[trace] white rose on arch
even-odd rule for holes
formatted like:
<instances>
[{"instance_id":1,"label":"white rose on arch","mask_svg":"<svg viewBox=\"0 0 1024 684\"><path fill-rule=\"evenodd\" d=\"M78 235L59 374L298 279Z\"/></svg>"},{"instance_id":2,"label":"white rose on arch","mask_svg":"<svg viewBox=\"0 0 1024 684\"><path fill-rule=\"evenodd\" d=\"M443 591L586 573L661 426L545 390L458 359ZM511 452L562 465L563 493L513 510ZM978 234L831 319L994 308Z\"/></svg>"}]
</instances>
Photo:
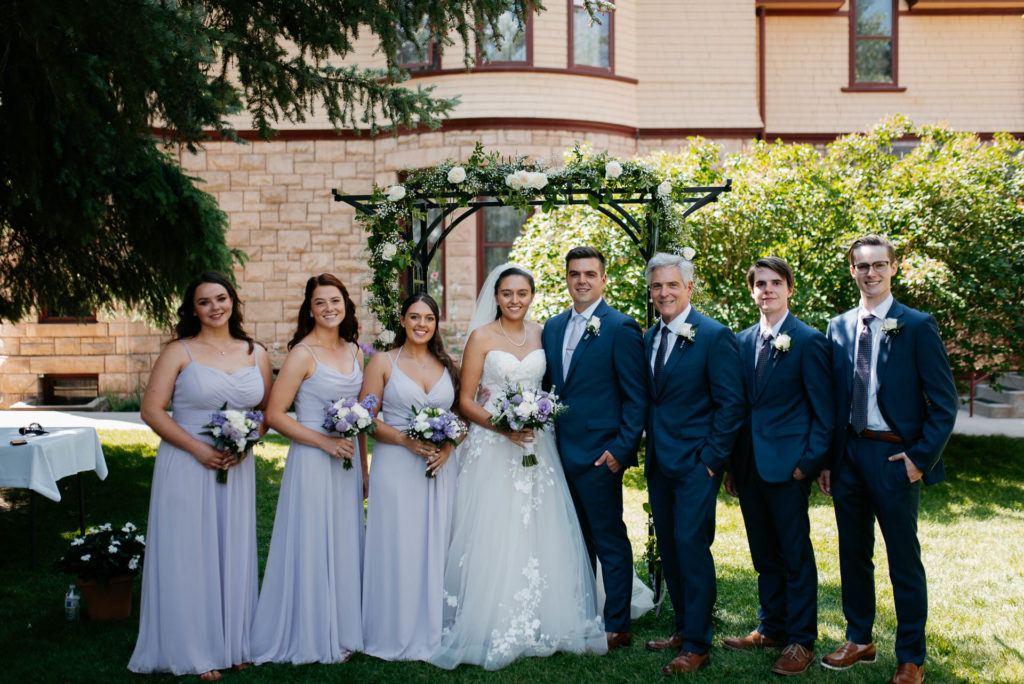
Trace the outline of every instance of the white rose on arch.
<instances>
[{"instance_id":1,"label":"white rose on arch","mask_svg":"<svg viewBox=\"0 0 1024 684\"><path fill-rule=\"evenodd\" d=\"M671 195L673 189L672 185L670 181L666 180L661 183L657 188L657 194L663 197L666 197Z\"/></svg>"},{"instance_id":2,"label":"white rose on arch","mask_svg":"<svg viewBox=\"0 0 1024 684\"><path fill-rule=\"evenodd\" d=\"M388 345L392 344L395 340L395 335L394 331L389 330L385 329L377 336L377 341L383 345Z\"/></svg>"},{"instance_id":3,"label":"white rose on arch","mask_svg":"<svg viewBox=\"0 0 1024 684\"><path fill-rule=\"evenodd\" d=\"M688 261L692 261L696 254L696 250L691 247L684 247L681 251L681 256Z\"/></svg>"},{"instance_id":4,"label":"white rose on arch","mask_svg":"<svg viewBox=\"0 0 1024 684\"><path fill-rule=\"evenodd\" d=\"M528 181L526 186L533 189L539 190L545 187L548 183L548 178L546 174L542 172L530 172Z\"/></svg>"},{"instance_id":5,"label":"white rose on arch","mask_svg":"<svg viewBox=\"0 0 1024 684\"><path fill-rule=\"evenodd\" d=\"M448 181L453 184L459 184L465 181L467 176L465 169L461 166L455 166L448 171L447 178Z\"/></svg>"},{"instance_id":6,"label":"white rose on arch","mask_svg":"<svg viewBox=\"0 0 1024 684\"><path fill-rule=\"evenodd\" d=\"M507 175L505 179L505 183L511 188L515 190L521 190L523 186L522 187L522 182L518 172L514 172Z\"/></svg>"},{"instance_id":7,"label":"white rose on arch","mask_svg":"<svg viewBox=\"0 0 1024 684\"><path fill-rule=\"evenodd\" d=\"M381 257L386 261L390 261L396 256L398 249L396 245L390 242L382 244L381 251Z\"/></svg>"},{"instance_id":8,"label":"white rose on arch","mask_svg":"<svg viewBox=\"0 0 1024 684\"><path fill-rule=\"evenodd\" d=\"M605 170L605 179L614 179L619 177L623 172L623 168L619 162L614 160L606 163Z\"/></svg>"},{"instance_id":9,"label":"white rose on arch","mask_svg":"<svg viewBox=\"0 0 1024 684\"><path fill-rule=\"evenodd\" d=\"M390 187L386 197L388 201L395 202L399 201L406 196L406 190L404 186L400 185L395 185Z\"/></svg>"}]
</instances>

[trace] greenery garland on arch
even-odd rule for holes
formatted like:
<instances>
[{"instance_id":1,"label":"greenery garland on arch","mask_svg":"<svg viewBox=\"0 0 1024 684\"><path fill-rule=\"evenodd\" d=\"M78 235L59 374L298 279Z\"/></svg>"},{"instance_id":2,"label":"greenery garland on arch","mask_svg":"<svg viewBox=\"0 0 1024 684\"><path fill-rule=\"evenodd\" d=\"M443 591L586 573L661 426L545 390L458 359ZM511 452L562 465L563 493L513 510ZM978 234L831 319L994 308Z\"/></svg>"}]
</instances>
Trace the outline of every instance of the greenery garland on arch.
<instances>
[{"instance_id":1,"label":"greenery garland on arch","mask_svg":"<svg viewBox=\"0 0 1024 684\"><path fill-rule=\"evenodd\" d=\"M663 178L649 165L641 161L620 161L603 152L592 154L588 148L577 146L567 156L567 162L562 168L554 169L525 157L502 158L495 152L486 153L478 142L473 153L463 164L449 159L433 167L408 171L403 183L384 188L375 185L370 200L376 211L356 213L368 236L368 265L372 274L367 305L384 328L373 344L380 349L390 347L398 324L401 299L400 276L412 263L415 243L408 238L407 227L415 220L426 221L422 201L428 200L442 206L456 202L462 207L480 196L493 197L508 206L524 209L540 200L543 211L548 211L572 193L587 192L587 201L594 208L613 201L612 193L616 191L652 196L657 200L643 206L649 224L657 224L664 243L668 244L683 231L683 212L675 205L683 187ZM458 195L453 201L449 193Z\"/></svg>"}]
</instances>

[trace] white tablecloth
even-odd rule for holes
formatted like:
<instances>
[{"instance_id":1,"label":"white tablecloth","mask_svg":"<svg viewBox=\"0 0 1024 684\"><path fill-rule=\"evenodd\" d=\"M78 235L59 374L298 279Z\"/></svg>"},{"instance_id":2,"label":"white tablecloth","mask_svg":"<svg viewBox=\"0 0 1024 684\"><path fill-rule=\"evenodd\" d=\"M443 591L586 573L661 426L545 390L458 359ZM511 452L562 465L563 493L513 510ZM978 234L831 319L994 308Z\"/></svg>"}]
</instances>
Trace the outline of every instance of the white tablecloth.
<instances>
[{"instance_id":1,"label":"white tablecloth","mask_svg":"<svg viewBox=\"0 0 1024 684\"><path fill-rule=\"evenodd\" d=\"M90 427L58 428L43 426L50 434L36 436L32 434L21 436L16 428L0 428L0 487L28 488L54 501L60 501L61 497L57 481L67 476L93 469L101 480L107 478L108 470L96 430ZM12 439L24 439L29 443L21 446L9 445Z\"/></svg>"}]
</instances>

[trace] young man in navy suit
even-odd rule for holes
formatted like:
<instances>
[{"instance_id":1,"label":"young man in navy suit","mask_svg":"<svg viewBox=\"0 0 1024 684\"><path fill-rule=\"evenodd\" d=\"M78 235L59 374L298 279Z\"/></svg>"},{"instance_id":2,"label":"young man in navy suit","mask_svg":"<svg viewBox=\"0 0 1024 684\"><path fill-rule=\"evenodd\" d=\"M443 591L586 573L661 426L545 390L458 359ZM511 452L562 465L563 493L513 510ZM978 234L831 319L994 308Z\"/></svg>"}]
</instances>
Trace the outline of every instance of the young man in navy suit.
<instances>
[{"instance_id":1,"label":"young man in navy suit","mask_svg":"<svg viewBox=\"0 0 1024 684\"><path fill-rule=\"evenodd\" d=\"M693 264L680 256L658 253L647 264L646 277L653 303L661 318L645 335L649 404L647 412L645 472L664 575L675 613L675 631L667 638L648 641L647 648L654 651L668 650L678 655L662 670L667 674L698 671L709 663L712 637L712 614L717 588L711 546L714 539L717 495L736 435L744 419L745 403L736 338L727 327L695 311L689 303L693 288Z\"/></svg>"},{"instance_id":2,"label":"young man in navy suit","mask_svg":"<svg viewBox=\"0 0 1024 684\"><path fill-rule=\"evenodd\" d=\"M549 385L570 408L557 421L556 437L570 491L590 555L600 560L606 598L604 612L608 649L631 645L630 606L632 594L633 555L623 518L622 480L625 469L637 465L637 448L643 430L647 396L641 332L636 321L609 306L602 297L607 280L604 256L594 247L576 247L566 255L566 281L574 307L546 321L542 334Z\"/></svg>"},{"instance_id":3,"label":"young man in navy suit","mask_svg":"<svg viewBox=\"0 0 1024 684\"><path fill-rule=\"evenodd\" d=\"M838 533L843 607L847 625L845 645L821 660L824 667L841 671L856 664L874 662L876 655L872 634L875 611L875 594L873 570L874 524L876 519L886 544L897 620L895 646L898 668L891 681L900 684L922 682L927 610L926 578L917 535L917 519L922 479L927 486L946 479L941 455L954 426L959 402L946 353L934 317L902 305L891 295L891 282L898 268L892 243L882 237L870 234L854 241L848 251L850 271L861 293L860 305L830 320L826 336L833 342L838 427L829 465L818 478L822 491L833 497Z\"/></svg>"},{"instance_id":4,"label":"young man in navy suit","mask_svg":"<svg viewBox=\"0 0 1024 684\"><path fill-rule=\"evenodd\" d=\"M830 348L824 335L800 321L789 310L789 301L794 291L794 271L784 259L772 256L759 258L746 275L751 294L761 314L759 323L737 334L748 413L732 454L731 472L726 475L725 490L739 498L754 567L758 574L759 626L745 637L724 639L723 645L728 651L776 647L785 649L771 669L777 674L793 675L805 672L814 659L814 644L817 637L817 573L809 526L808 501L811 483L820 470L829 451L835 420Z\"/></svg>"}]
</instances>

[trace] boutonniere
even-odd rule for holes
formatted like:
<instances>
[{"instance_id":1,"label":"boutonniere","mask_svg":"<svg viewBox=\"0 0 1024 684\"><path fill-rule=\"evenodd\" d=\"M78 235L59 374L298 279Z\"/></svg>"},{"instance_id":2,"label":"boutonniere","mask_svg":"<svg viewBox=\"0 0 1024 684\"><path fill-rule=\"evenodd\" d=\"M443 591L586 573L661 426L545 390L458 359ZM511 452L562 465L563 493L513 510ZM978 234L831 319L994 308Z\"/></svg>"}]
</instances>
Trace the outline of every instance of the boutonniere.
<instances>
[{"instance_id":1,"label":"boutonniere","mask_svg":"<svg viewBox=\"0 0 1024 684\"><path fill-rule=\"evenodd\" d=\"M683 340L689 342L693 342L697 332L697 327L687 323L683 323L679 330L675 334Z\"/></svg>"},{"instance_id":2,"label":"boutonniere","mask_svg":"<svg viewBox=\"0 0 1024 684\"><path fill-rule=\"evenodd\" d=\"M586 324L586 333L595 337L599 336L600 332L601 322L600 318L595 315L589 318Z\"/></svg>"},{"instance_id":3,"label":"boutonniere","mask_svg":"<svg viewBox=\"0 0 1024 684\"><path fill-rule=\"evenodd\" d=\"M780 353L785 353L790 350L792 342L787 330L779 334L772 343L775 350Z\"/></svg>"},{"instance_id":4,"label":"boutonniere","mask_svg":"<svg viewBox=\"0 0 1024 684\"><path fill-rule=\"evenodd\" d=\"M904 323L894 318L884 318L881 329L887 337L892 337L900 333Z\"/></svg>"}]
</instances>

